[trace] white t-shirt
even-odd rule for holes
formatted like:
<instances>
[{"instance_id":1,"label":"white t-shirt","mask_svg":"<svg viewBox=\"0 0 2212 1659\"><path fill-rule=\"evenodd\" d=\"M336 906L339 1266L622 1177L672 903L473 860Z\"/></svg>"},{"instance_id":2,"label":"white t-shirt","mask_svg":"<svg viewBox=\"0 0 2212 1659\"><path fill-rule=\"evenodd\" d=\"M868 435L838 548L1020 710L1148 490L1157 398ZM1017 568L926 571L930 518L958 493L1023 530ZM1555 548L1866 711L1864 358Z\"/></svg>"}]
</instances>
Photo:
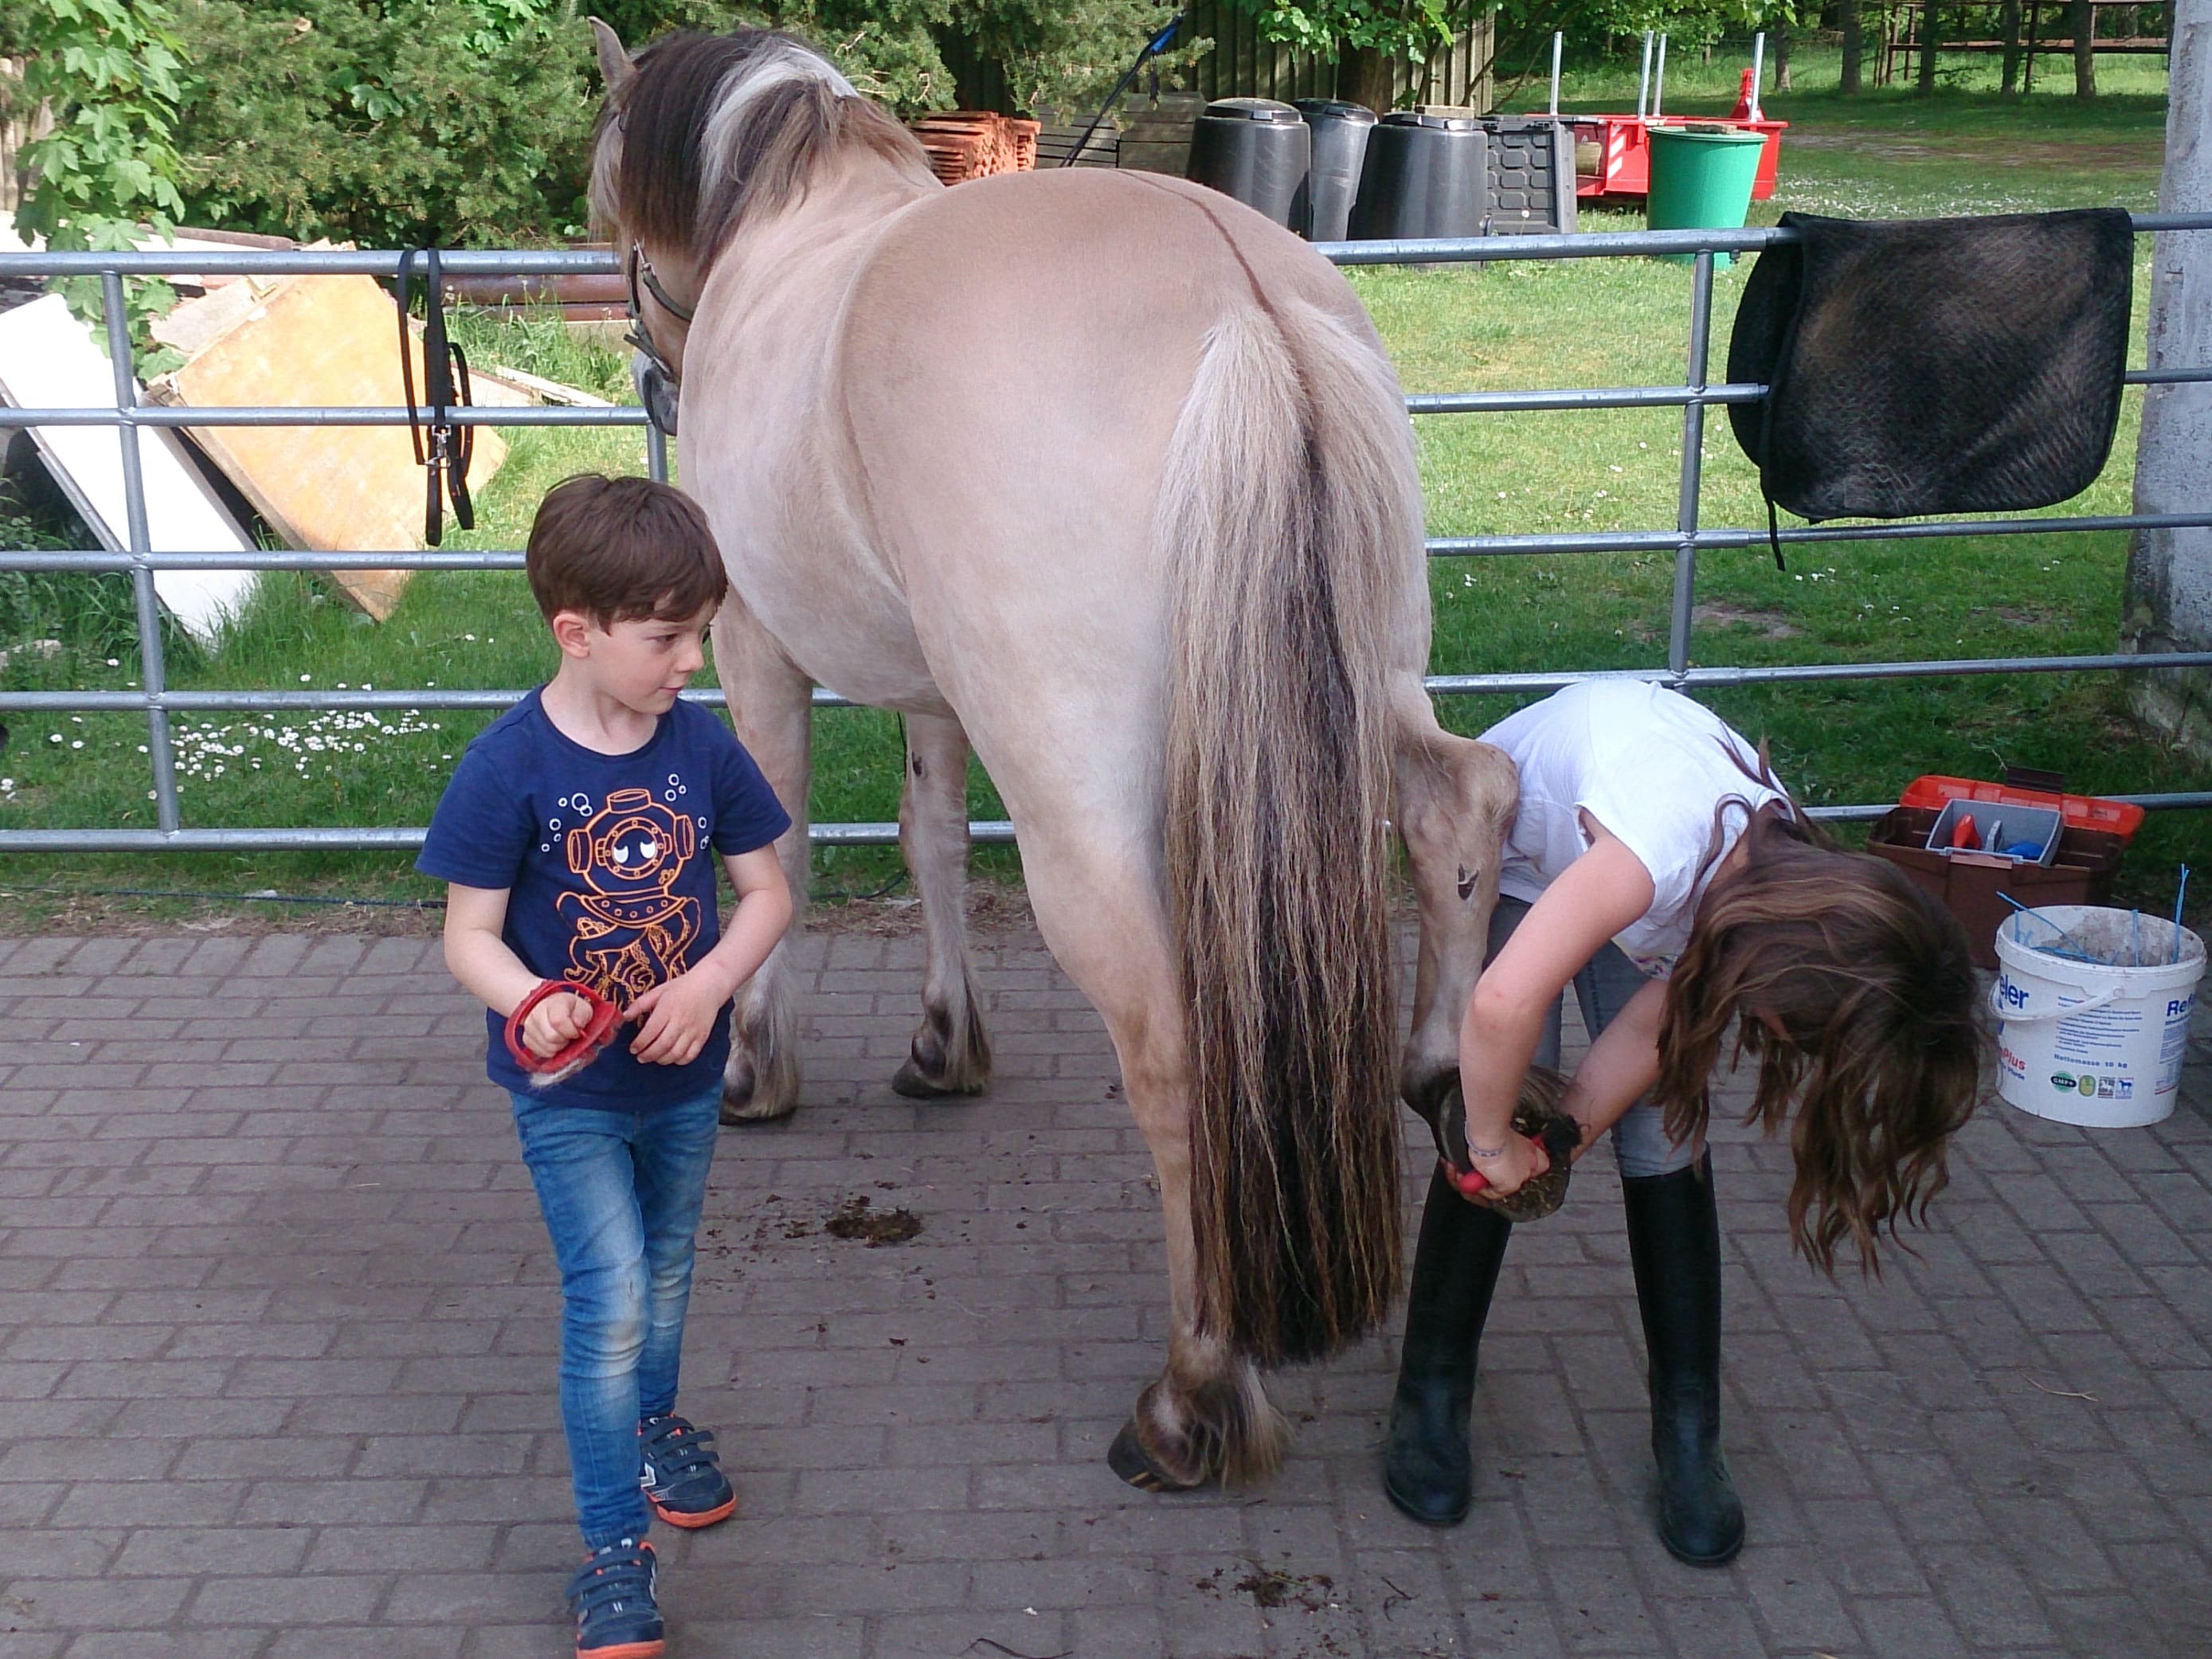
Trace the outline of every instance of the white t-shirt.
<instances>
[{"instance_id":1,"label":"white t-shirt","mask_svg":"<svg viewBox=\"0 0 2212 1659\"><path fill-rule=\"evenodd\" d=\"M1692 916L1712 868L1715 811L1724 799L1744 804L1727 815L1721 852L1726 854L1759 806L1785 797L1756 781L1756 749L1699 703L1651 683L1622 678L1580 682L1503 720L1482 736L1512 757L1519 775L1520 802L1501 866L1501 891L1531 903L1591 845L1579 822L1583 811L1618 838L1644 866L1656 888L1652 907L1613 940L1640 971L1663 979L1686 944ZM1752 769L1748 773L1730 758L1731 749Z\"/></svg>"}]
</instances>

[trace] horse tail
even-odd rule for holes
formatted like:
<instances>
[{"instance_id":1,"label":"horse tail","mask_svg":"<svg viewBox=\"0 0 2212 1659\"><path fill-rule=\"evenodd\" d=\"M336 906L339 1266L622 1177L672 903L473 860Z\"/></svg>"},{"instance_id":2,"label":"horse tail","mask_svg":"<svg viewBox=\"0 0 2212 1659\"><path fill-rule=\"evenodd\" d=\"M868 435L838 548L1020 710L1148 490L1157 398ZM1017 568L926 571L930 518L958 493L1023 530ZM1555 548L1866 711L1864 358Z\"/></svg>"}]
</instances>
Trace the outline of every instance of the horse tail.
<instances>
[{"instance_id":1,"label":"horse tail","mask_svg":"<svg viewBox=\"0 0 2212 1659\"><path fill-rule=\"evenodd\" d=\"M1263 1364L1331 1353L1381 1322L1397 1280L1400 1244L1395 1066L1396 1003L1389 925L1387 840L1391 783L1385 675L1392 629L1407 605L1405 564L1420 542L1419 491L1410 432L1395 374L1374 344L1311 306L1293 302L1233 313L1211 330L1169 448L1154 535L1174 595L1164 803L1170 909L1179 951L1193 1070L1192 1173L1199 1332Z\"/></svg>"}]
</instances>

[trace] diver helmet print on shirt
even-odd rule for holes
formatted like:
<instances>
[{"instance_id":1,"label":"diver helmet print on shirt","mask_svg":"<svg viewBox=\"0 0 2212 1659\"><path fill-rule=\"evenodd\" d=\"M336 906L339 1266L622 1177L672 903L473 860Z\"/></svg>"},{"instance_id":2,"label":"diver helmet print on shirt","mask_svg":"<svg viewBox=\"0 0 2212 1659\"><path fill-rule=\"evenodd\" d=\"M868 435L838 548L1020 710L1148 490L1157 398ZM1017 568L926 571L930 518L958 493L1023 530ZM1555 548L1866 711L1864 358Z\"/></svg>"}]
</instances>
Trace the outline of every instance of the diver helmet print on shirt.
<instances>
[{"instance_id":1,"label":"diver helmet print on shirt","mask_svg":"<svg viewBox=\"0 0 2212 1659\"><path fill-rule=\"evenodd\" d=\"M619 1006L686 970L701 930L701 902L678 890L686 866L700 850L699 823L659 801L645 787L617 788L581 826L568 830L562 844L568 868L581 887L560 893L556 904L572 927L567 979L587 985ZM689 792L672 775L671 793Z\"/></svg>"},{"instance_id":2,"label":"diver helmet print on shirt","mask_svg":"<svg viewBox=\"0 0 2212 1659\"><path fill-rule=\"evenodd\" d=\"M653 739L629 755L605 755L580 746L557 732L535 691L470 744L441 804L416 867L442 880L508 892L501 937L526 967L538 976L589 986L620 1007L696 965L716 945L718 860L769 844L790 822L750 757L721 722L702 708L682 702L662 717ZM720 1021L697 1058L681 1067L639 1062L620 1041L581 1072L532 1097L624 1110L681 1100L711 1086L728 1052L726 1022ZM487 1067L492 1080L513 1090L530 1085L504 1047L502 1021L487 1013Z\"/></svg>"}]
</instances>

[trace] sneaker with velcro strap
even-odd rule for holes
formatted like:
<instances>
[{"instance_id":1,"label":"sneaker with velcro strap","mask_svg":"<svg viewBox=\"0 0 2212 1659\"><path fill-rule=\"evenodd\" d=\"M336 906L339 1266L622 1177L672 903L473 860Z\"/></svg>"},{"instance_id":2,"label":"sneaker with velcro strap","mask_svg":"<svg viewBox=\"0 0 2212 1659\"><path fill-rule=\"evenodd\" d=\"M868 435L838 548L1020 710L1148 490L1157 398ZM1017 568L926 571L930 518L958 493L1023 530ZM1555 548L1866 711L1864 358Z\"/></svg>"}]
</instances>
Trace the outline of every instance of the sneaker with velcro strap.
<instances>
[{"instance_id":1,"label":"sneaker with velcro strap","mask_svg":"<svg viewBox=\"0 0 2212 1659\"><path fill-rule=\"evenodd\" d=\"M658 1559L650 1543L626 1538L593 1551L568 1583L567 1599L575 1621L577 1659L660 1659L665 1649L664 1625L654 1598Z\"/></svg>"},{"instance_id":2,"label":"sneaker with velcro strap","mask_svg":"<svg viewBox=\"0 0 2212 1659\"><path fill-rule=\"evenodd\" d=\"M681 1416L670 1413L647 1418L640 1425L641 1461L641 1486L653 1512L665 1523L685 1529L704 1528L732 1515L738 1503L732 1486L720 1468L712 1431L700 1430Z\"/></svg>"}]
</instances>

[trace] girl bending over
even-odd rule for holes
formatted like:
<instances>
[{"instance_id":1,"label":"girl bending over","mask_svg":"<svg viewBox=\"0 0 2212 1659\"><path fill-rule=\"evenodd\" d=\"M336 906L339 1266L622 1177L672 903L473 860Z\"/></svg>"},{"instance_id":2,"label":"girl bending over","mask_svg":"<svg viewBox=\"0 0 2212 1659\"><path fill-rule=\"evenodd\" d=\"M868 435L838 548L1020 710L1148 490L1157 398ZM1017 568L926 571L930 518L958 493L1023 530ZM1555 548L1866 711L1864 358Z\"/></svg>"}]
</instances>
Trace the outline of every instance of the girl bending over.
<instances>
[{"instance_id":1,"label":"girl bending over","mask_svg":"<svg viewBox=\"0 0 2212 1659\"><path fill-rule=\"evenodd\" d=\"M1610 1129L1622 1179L1630 1255L1646 1340L1662 1541L1686 1563L1719 1565L1741 1548L1744 1516L1719 1450L1720 1246L1709 1155L1704 1147L1712 1073L1725 1045L1757 1062L1752 1118L1773 1129L1797 1101L1790 1214L1797 1247L1826 1272L1847 1240L1871 1263L1880 1235L1918 1215L1946 1182L1946 1146L1974 1107L1984 1042L1968 943L1959 923L1883 860L1838 849L1796 806L1754 749L1698 703L1644 682L1602 680L1579 684L1509 718L1483 735L1516 760L1522 793L1504 855L1486 965L1464 1016L1458 1048L1472 1166L1501 1197L1549 1167L1542 1148L1507 1127L1528 1066L1559 1064L1562 993L1571 984L1593 1042L1563 1101L1586 1147ZM1428 1524L1456 1525L1471 1504L1469 1424L1479 1341L1512 1226L1494 1207L1466 1199L1441 1164L1428 1194L1417 1246L1401 1365L1387 1437L1384 1486L1397 1508Z\"/></svg>"}]
</instances>

